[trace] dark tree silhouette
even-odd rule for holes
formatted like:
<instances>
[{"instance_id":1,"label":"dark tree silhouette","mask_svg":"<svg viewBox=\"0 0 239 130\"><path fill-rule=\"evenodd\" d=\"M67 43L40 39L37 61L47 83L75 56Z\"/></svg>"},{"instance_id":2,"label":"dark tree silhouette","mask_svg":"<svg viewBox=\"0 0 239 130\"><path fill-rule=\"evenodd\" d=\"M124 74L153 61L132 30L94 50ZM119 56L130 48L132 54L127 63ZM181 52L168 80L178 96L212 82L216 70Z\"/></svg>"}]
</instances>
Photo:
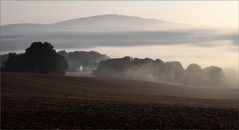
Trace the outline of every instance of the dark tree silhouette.
<instances>
[{"instance_id":1,"label":"dark tree silhouette","mask_svg":"<svg viewBox=\"0 0 239 130\"><path fill-rule=\"evenodd\" d=\"M8 60L5 63L5 70L8 71L26 72L43 73L49 73L64 74L68 67L68 64L64 57L56 53L53 46L49 43L47 42L41 43L43 42L33 42L30 47L25 50L25 53L21 54L11 53L10 52Z\"/></svg>"},{"instance_id":2,"label":"dark tree silhouette","mask_svg":"<svg viewBox=\"0 0 239 130\"><path fill-rule=\"evenodd\" d=\"M186 70L183 67L180 62L176 61L168 62L163 62L163 61L159 59L153 60L149 58L142 59L136 58L132 58L127 56L122 58L110 59L103 61L100 62L97 69L93 73L98 77L121 78L145 80L153 81L178 83L199 85L212 86L219 86L224 77L223 72L221 68L214 66L209 67L205 68L202 69L199 65L195 64L190 64Z\"/></svg>"}]
</instances>

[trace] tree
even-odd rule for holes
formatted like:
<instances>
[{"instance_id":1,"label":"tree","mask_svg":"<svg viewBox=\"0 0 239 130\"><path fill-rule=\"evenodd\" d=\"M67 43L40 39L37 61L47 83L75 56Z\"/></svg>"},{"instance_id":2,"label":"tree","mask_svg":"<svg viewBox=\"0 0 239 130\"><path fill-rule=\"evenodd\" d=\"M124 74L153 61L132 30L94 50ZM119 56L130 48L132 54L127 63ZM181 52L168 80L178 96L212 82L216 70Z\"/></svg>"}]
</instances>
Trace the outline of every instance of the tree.
<instances>
[{"instance_id":1,"label":"tree","mask_svg":"<svg viewBox=\"0 0 239 130\"><path fill-rule=\"evenodd\" d=\"M57 54L53 47L50 43L46 42L42 43L43 42L33 42L30 47L25 50L25 53L21 54L11 53L10 52L8 60L5 63L5 70L9 71L24 72L43 73L49 73L64 74L65 72L68 68L68 64L67 62L62 55Z\"/></svg>"},{"instance_id":2,"label":"tree","mask_svg":"<svg viewBox=\"0 0 239 130\"><path fill-rule=\"evenodd\" d=\"M223 72L224 71L220 68L216 66L210 66L208 67L207 67L203 69L204 73L204 79L207 84L212 85L216 85L220 84L223 79L225 78Z\"/></svg>"},{"instance_id":3,"label":"tree","mask_svg":"<svg viewBox=\"0 0 239 130\"><path fill-rule=\"evenodd\" d=\"M187 76L189 80L187 81L190 83L198 84L202 84L203 83L204 73L203 68L202 70L201 66L198 65L193 63L194 64L191 64L187 67L186 72Z\"/></svg>"}]
</instances>

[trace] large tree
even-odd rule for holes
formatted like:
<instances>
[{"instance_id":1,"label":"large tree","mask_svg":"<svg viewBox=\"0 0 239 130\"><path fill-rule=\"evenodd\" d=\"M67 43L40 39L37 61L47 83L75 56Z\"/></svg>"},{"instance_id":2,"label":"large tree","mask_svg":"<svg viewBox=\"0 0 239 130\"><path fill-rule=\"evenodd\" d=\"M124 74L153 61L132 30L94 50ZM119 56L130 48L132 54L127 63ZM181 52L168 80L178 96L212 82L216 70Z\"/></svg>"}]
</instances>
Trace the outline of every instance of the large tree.
<instances>
[{"instance_id":1,"label":"large tree","mask_svg":"<svg viewBox=\"0 0 239 130\"><path fill-rule=\"evenodd\" d=\"M64 74L68 67L68 64L64 57L56 53L53 46L49 43L47 42L41 43L43 42L33 42L30 47L25 50L25 53L21 54L11 53L10 52L8 60L5 63L5 70L10 71L25 72L44 73L49 73Z\"/></svg>"}]
</instances>

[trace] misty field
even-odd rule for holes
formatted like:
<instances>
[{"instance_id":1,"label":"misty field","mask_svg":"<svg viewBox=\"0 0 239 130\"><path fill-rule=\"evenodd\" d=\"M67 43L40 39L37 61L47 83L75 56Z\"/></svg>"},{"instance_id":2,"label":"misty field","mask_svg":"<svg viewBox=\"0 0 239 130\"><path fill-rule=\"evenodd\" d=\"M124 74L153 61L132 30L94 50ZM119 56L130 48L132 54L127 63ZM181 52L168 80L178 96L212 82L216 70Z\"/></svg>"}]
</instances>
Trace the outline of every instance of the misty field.
<instances>
[{"instance_id":1,"label":"misty field","mask_svg":"<svg viewBox=\"0 0 239 130\"><path fill-rule=\"evenodd\" d=\"M229 94L224 95L227 99L222 99L219 91L211 92L208 90L200 90L180 87L175 91L175 86L164 84L157 84L143 81L121 80L113 80L97 78L75 77L24 73L9 73L3 72L1 76L1 129L8 129L27 128L36 129L65 128L63 129L78 128L133 128L137 129L142 128L167 128L171 129L182 128L196 128L201 129L205 128L214 129L238 129L238 98L234 97L238 91L233 90L235 95L230 91L232 97L228 97ZM203 99L196 96L201 96L200 92L207 93L212 94L211 98L207 97Z\"/></svg>"}]
</instances>

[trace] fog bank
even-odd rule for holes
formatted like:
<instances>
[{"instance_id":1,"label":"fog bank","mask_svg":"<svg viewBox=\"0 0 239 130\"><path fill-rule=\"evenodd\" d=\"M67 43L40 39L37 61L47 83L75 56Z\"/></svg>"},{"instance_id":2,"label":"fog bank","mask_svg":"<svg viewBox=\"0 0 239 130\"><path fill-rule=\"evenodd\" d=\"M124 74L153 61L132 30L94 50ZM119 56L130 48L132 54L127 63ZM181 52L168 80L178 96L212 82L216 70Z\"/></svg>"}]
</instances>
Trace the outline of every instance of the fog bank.
<instances>
[{"instance_id":1,"label":"fog bank","mask_svg":"<svg viewBox=\"0 0 239 130\"><path fill-rule=\"evenodd\" d=\"M177 45L161 45L143 46L121 47L100 47L81 49L76 48L74 49L67 49L68 51L79 50L94 50L104 54L106 54L112 58L115 58L127 56L142 58L148 57L149 58L155 59L159 58L165 61L174 61L176 60L181 62L184 68L185 68L191 63L195 63L199 64L203 67L209 66L212 65L219 66L222 68L232 68L237 71L238 71L238 46L236 46L232 44L228 41L215 41L207 44L209 45L207 46L197 46L185 44Z\"/></svg>"}]
</instances>

